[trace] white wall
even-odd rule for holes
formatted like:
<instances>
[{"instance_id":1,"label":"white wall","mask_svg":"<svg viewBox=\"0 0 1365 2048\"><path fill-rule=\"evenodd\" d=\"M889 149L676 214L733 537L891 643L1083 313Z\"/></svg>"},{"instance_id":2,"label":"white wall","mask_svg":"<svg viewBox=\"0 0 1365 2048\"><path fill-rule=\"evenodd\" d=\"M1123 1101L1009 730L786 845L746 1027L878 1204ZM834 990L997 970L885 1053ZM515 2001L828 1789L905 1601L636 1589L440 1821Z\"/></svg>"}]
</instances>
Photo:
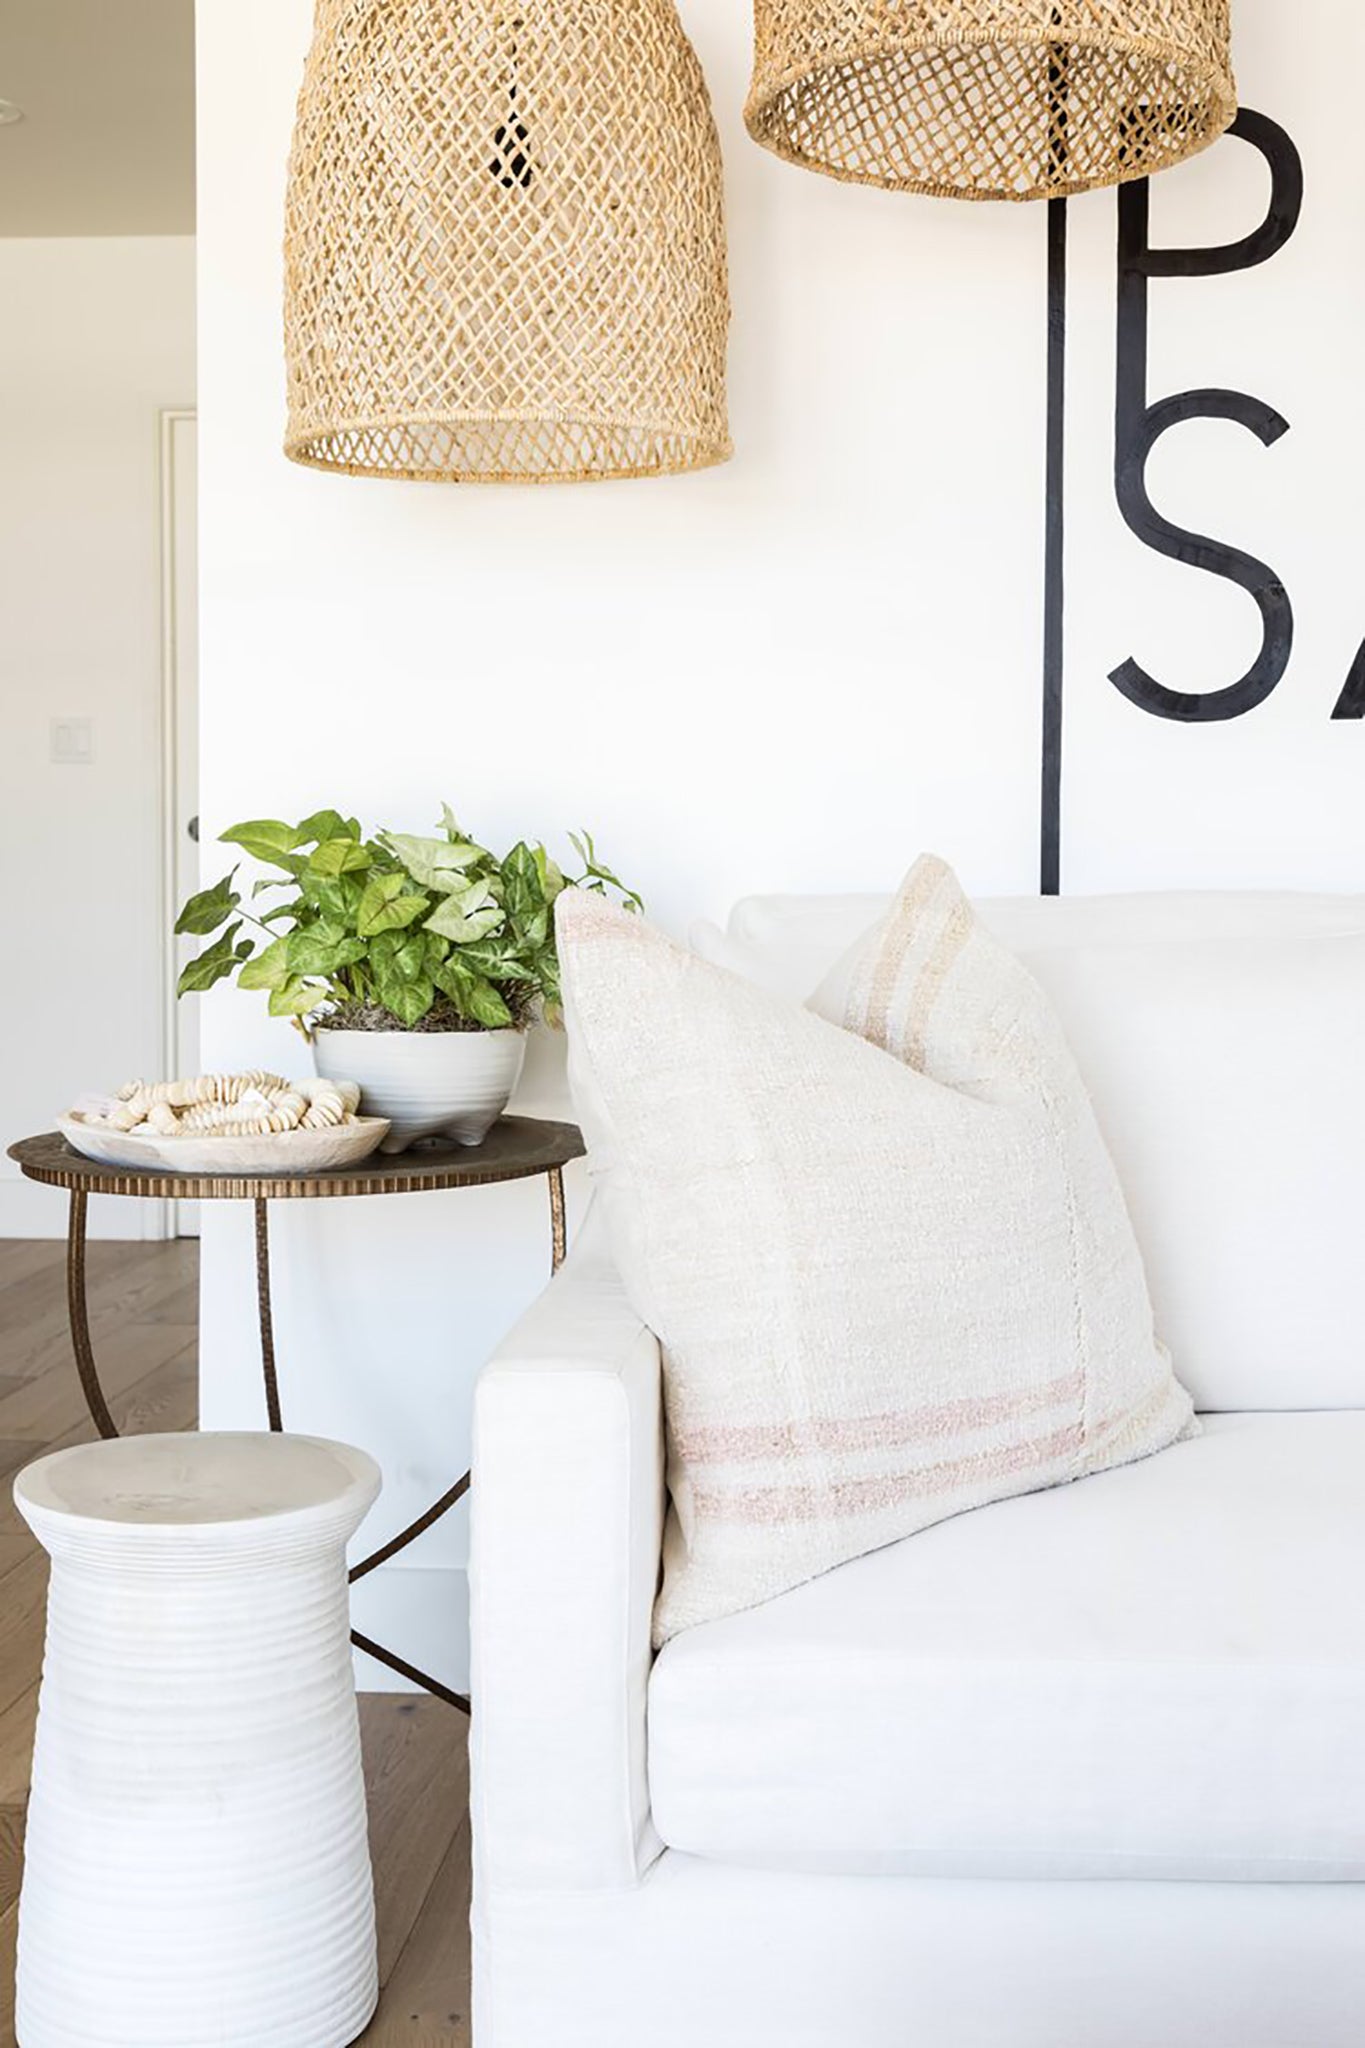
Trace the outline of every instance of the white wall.
<instances>
[{"instance_id":1,"label":"white wall","mask_svg":"<svg viewBox=\"0 0 1365 2048\"><path fill-rule=\"evenodd\" d=\"M54 1115L85 1087L113 1085L158 1066L162 1028L159 781L160 635L158 504L158 412L194 403L194 243L187 237L0 240L0 881L5 897L0 1127L4 1142L52 1127ZM0 1160L0 1235L56 1235L64 1230L64 1197L24 1182L8 1159ZM95 757L91 766L57 766L49 759L50 721L68 715L94 721ZM98 1202L91 1207L92 1234L137 1237L160 1222L154 1205Z\"/></svg>"},{"instance_id":2,"label":"white wall","mask_svg":"<svg viewBox=\"0 0 1365 2048\"><path fill-rule=\"evenodd\" d=\"M726 151L733 299L731 466L671 481L515 492L349 481L292 468L281 459L280 229L285 153L311 18L309 0L199 0L205 833L244 815L301 815L324 802L420 830L444 797L494 842L586 822L667 926L761 888L889 887L921 846L943 850L977 892L1036 886L1045 300L1043 211L918 202L803 175L755 150L740 129L750 26L733 0L683 0L710 81ZM1193 427L1152 472L1182 514L1294 571L1301 648L1279 693L1241 726L1163 727L1118 697L1105 672L1133 650L1213 684L1230 679L1250 651L1250 602L1210 579L1148 558L1110 510L1114 201L1106 193L1074 206L1070 582L1065 885L1074 889L1227 882L1365 885L1358 798L1362 728L1325 722L1365 619L1352 574L1362 523L1348 486L1362 451L1358 380L1365 196L1352 161L1351 52L1365 59L1365 25L1316 0L1289 23L1275 0L1241 0L1239 61L1246 98L1294 127L1309 163L1309 224L1275 266L1243 278L1153 286L1153 384L1241 382L1291 415L1296 432L1268 454L1229 427ZM279 1218L279 1343L289 1419L378 1448L389 1476L380 1534L440 1489L465 1456L470 1383L483 1355L540 1283L547 1248L538 1189L298 1209ZM210 1421L257 1420L247 1218L208 1219L204 1409ZM1231 142L1171 177L1154 210L1161 232L1246 232L1264 200L1254 158ZM250 999L221 989L207 1003L207 1058L298 1062L302 1049ZM442 1569L463 1563L463 1526L448 1522L413 1562Z\"/></svg>"}]
</instances>

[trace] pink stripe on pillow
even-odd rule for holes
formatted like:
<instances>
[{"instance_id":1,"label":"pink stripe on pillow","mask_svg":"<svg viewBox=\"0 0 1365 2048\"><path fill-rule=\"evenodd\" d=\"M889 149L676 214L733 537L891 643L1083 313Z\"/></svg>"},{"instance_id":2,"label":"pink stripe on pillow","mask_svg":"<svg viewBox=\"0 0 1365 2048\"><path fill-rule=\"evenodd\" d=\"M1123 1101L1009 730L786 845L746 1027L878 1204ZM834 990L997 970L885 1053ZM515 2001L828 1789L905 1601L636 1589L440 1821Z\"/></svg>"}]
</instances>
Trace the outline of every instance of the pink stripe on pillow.
<instances>
[{"instance_id":1,"label":"pink stripe on pillow","mask_svg":"<svg viewBox=\"0 0 1365 2048\"><path fill-rule=\"evenodd\" d=\"M755 1425L715 1424L673 1430L673 1448L688 1463L730 1464L824 1452L842 1453L900 1445L967 1433L1009 1420L1024 1419L1070 1402L1079 1403L1084 1393L1084 1376L1079 1370L1034 1387L958 1399L917 1408L853 1417L811 1417Z\"/></svg>"},{"instance_id":2,"label":"pink stripe on pillow","mask_svg":"<svg viewBox=\"0 0 1365 2048\"><path fill-rule=\"evenodd\" d=\"M747 1487L696 1486L693 1498L698 1519L766 1524L819 1521L889 1508L914 1499L946 1495L1062 1462L1079 1454L1084 1436L1079 1421L1040 1439L1029 1440L900 1473L857 1480L835 1480L826 1484ZM942 1500L934 1519L953 1510Z\"/></svg>"}]
</instances>

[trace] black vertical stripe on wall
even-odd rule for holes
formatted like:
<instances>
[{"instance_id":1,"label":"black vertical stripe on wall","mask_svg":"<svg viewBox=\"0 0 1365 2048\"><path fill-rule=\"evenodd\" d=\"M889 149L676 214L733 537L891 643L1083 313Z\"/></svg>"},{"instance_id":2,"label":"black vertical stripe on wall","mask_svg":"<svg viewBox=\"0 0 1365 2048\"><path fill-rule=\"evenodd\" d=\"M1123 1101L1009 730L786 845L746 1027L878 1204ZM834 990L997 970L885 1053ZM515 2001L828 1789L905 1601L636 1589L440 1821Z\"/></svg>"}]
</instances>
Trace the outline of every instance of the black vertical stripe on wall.
<instances>
[{"instance_id":1,"label":"black vertical stripe on wall","mask_svg":"<svg viewBox=\"0 0 1365 2048\"><path fill-rule=\"evenodd\" d=\"M1040 888L1044 895L1059 894L1061 873L1061 790L1064 660L1065 543L1065 407L1067 251L1067 200L1063 197L1047 202L1047 384L1043 654L1043 691Z\"/></svg>"}]
</instances>

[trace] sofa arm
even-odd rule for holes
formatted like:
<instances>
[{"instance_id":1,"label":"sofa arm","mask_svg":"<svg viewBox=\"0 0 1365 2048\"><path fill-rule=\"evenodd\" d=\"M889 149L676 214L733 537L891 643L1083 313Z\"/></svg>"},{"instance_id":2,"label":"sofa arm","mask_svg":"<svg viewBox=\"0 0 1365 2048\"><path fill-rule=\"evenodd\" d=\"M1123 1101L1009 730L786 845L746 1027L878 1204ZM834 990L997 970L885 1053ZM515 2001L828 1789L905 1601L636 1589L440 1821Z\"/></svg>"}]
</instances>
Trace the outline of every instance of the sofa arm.
<instances>
[{"instance_id":1,"label":"sofa arm","mask_svg":"<svg viewBox=\"0 0 1365 2048\"><path fill-rule=\"evenodd\" d=\"M470 1588L472 1652L471 1802L480 1881L492 1887L580 1889L633 1885L661 1850L649 1816L645 1739L651 1620L661 1552L664 1489L660 1357L656 1339L631 1310L594 1219L589 1218L567 1263L480 1375L475 1397Z\"/></svg>"}]
</instances>

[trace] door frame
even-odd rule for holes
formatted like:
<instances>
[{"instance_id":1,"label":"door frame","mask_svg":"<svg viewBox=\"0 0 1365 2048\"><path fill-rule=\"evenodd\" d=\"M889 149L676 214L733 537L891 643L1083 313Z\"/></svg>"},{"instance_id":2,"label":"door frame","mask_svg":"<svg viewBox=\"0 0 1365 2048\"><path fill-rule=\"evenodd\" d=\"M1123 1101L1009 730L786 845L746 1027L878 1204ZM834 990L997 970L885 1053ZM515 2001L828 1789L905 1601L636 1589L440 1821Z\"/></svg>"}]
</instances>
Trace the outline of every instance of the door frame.
<instances>
[{"instance_id":1,"label":"door frame","mask_svg":"<svg viewBox=\"0 0 1365 2048\"><path fill-rule=\"evenodd\" d=\"M159 751L160 873L159 904L162 999L161 1030L161 1076L176 1077L180 1029L176 984L178 974L177 951L173 929L178 909L176 882L181 806L180 744L183 694L188 685L181 672L179 599L180 593L177 537L179 496L184 484L178 472L177 449L184 428L197 425L197 407L165 407L158 414L158 485L160 645ZM168 1200L146 1207L157 1210L155 1235L163 1239L179 1236L181 1203Z\"/></svg>"}]
</instances>

